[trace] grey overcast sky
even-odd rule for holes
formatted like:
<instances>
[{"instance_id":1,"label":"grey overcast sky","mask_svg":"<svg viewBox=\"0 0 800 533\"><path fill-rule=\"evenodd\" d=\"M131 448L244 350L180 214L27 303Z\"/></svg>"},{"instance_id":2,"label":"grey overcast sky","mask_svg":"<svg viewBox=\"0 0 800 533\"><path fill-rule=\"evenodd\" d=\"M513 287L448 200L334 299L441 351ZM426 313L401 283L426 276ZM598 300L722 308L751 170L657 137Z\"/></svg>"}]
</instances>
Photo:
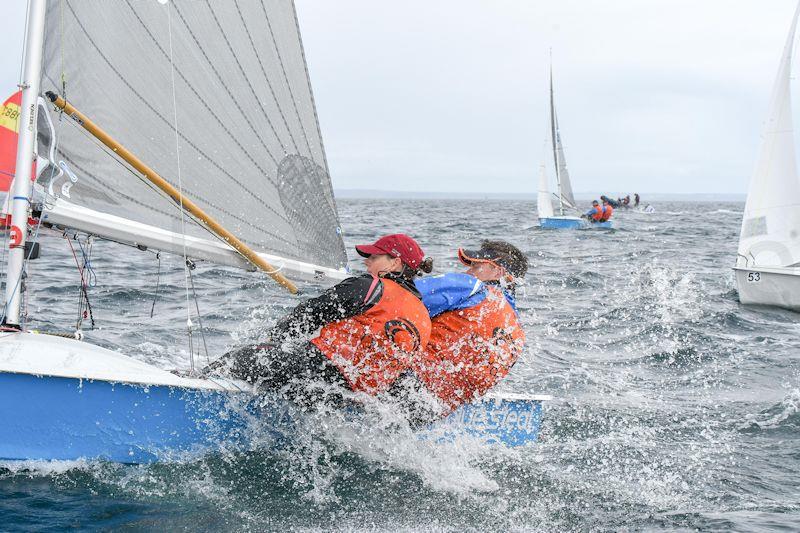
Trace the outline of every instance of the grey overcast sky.
<instances>
[{"instance_id":1,"label":"grey overcast sky","mask_svg":"<svg viewBox=\"0 0 800 533\"><path fill-rule=\"evenodd\" d=\"M579 192L633 192L744 193L753 167L769 96L796 0L482 0L295 0L334 187L389 190L535 193L547 118L548 48L553 50L557 109L574 189ZM22 0L4 0L4 30L0 36L0 90L9 94L15 89L19 72L25 5Z\"/></svg>"}]
</instances>

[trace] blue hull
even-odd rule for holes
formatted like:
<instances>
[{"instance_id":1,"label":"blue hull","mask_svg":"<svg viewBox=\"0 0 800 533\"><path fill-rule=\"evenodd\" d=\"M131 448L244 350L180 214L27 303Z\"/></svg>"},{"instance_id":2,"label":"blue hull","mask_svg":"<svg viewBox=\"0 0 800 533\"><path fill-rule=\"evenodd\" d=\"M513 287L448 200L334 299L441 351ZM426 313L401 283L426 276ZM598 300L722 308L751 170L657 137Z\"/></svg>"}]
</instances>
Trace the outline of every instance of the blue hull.
<instances>
[{"instance_id":1,"label":"blue hull","mask_svg":"<svg viewBox=\"0 0 800 533\"><path fill-rule=\"evenodd\" d=\"M81 458L96 458L125 463L147 463L192 451L200 451L226 439L237 440L245 423L243 416L228 407L228 394L216 391L203 391L164 386L145 386L56 377L38 377L30 375L1 373L0 381L0 459L32 459L65 460Z\"/></svg>"},{"instance_id":2,"label":"blue hull","mask_svg":"<svg viewBox=\"0 0 800 533\"><path fill-rule=\"evenodd\" d=\"M583 219L567 218L540 218L539 220L541 228L548 229L580 229L588 226L587 224Z\"/></svg>"},{"instance_id":3,"label":"blue hull","mask_svg":"<svg viewBox=\"0 0 800 533\"><path fill-rule=\"evenodd\" d=\"M566 217L562 218L558 217L552 218L540 218L539 220L541 229L588 229L603 228L608 229L613 228L613 221L591 223L583 219L571 217Z\"/></svg>"},{"instance_id":4,"label":"blue hull","mask_svg":"<svg viewBox=\"0 0 800 533\"><path fill-rule=\"evenodd\" d=\"M276 436L284 436L291 427L291 418L287 405L260 406L252 394L199 390L159 385L144 386L104 381L10 373L0 373L0 459L20 460L35 459L48 460L99 459L124 463L147 463L247 444L248 418L257 415L259 432L271 427ZM443 422L449 434L465 433L513 446L534 442L538 435L541 418L541 402L537 400L489 399L461 408Z\"/></svg>"}]
</instances>

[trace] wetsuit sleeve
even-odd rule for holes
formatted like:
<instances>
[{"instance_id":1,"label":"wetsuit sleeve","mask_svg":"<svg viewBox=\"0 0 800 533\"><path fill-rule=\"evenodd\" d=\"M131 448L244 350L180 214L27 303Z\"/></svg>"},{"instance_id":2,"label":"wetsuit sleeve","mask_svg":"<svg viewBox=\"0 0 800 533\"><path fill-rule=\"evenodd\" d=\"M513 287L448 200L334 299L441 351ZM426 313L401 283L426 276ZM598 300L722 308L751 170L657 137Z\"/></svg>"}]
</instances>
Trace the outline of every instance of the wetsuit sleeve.
<instances>
[{"instance_id":1,"label":"wetsuit sleeve","mask_svg":"<svg viewBox=\"0 0 800 533\"><path fill-rule=\"evenodd\" d=\"M306 340L319 328L331 322L355 316L364 312L376 304L382 295L383 287L381 281L368 275L346 279L323 293L300 304L278 323L268 334L269 339L276 342L283 342L289 340Z\"/></svg>"},{"instance_id":2,"label":"wetsuit sleeve","mask_svg":"<svg viewBox=\"0 0 800 533\"><path fill-rule=\"evenodd\" d=\"M415 284L421 295L423 303L426 307L431 317L437 316L443 312L471 307L483 301L486 296L486 291L481 281L474 277L467 274L457 273L450 273L441 275L424 277L415 280Z\"/></svg>"}]
</instances>

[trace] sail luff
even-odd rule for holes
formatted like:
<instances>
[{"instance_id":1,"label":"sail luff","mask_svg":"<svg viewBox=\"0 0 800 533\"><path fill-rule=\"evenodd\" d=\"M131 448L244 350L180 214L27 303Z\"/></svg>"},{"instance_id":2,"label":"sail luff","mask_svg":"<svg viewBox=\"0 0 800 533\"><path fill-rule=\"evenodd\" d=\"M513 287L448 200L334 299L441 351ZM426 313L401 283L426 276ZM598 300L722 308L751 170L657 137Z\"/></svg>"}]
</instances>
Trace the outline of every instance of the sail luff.
<instances>
[{"instance_id":1,"label":"sail luff","mask_svg":"<svg viewBox=\"0 0 800 533\"><path fill-rule=\"evenodd\" d=\"M44 0L30 0L28 12L22 84L22 99L19 120L15 174L9 193L10 199L11 225L9 233L10 246L6 280L4 324L15 326L20 326L20 307L22 292L22 283L30 197L31 193L31 176L35 142L35 129L37 122L38 102L41 80L41 69L43 54L44 28L46 10Z\"/></svg>"},{"instance_id":2,"label":"sail luff","mask_svg":"<svg viewBox=\"0 0 800 533\"><path fill-rule=\"evenodd\" d=\"M297 287L271 265L258 255L244 243L166 181L162 177L85 116L62 98L51 92L47 92L47 96L53 104L64 112L135 169L153 184L164 192L184 210L194 216L254 265L266 273L286 289L293 294L298 292Z\"/></svg>"},{"instance_id":3,"label":"sail luff","mask_svg":"<svg viewBox=\"0 0 800 533\"><path fill-rule=\"evenodd\" d=\"M792 266L800 262L800 187L800 178L798 177L791 105L791 73L792 53L800 7L798 3L786 40L771 96L767 119L763 127L762 140L756 165L750 181L741 228L737 264L741 266Z\"/></svg>"}]
</instances>

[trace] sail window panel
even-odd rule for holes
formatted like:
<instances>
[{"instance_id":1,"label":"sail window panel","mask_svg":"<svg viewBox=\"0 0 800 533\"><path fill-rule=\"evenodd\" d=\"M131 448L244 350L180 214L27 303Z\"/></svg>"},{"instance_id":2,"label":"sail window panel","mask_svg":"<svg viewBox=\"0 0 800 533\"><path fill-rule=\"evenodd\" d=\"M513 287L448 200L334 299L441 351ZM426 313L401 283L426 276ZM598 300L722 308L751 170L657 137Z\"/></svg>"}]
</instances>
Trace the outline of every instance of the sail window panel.
<instances>
[{"instance_id":1,"label":"sail window panel","mask_svg":"<svg viewBox=\"0 0 800 533\"><path fill-rule=\"evenodd\" d=\"M44 89L63 93L62 78L66 81L66 98L177 188L179 184L174 122L177 113L180 179L185 195L252 247L265 252L337 268L346 260L296 23L292 2L248 0L221 3L184 0L163 5L154 0L117 2L49 0L45 44ZM174 204L140 180L77 127L58 124L59 155L72 166L79 178L70 200L90 208L180 232L182 219ZM283 68L273 45L256 54L252 43L272 43L269 27L278 28ZM187 234L208 237L202 228L190 226ZM170 60L170 16L173 64ZM173 75L177 110L173 105ZM268 23L264 13L274 11ZM247 21L248 38L241 21Z\"/></svg>"},{"instance_id":2,"label":"sail window panel","mask_svg":"<svg viewBox=\"0 0 800 533\"><path fill-rule=\"evenodd\" d=\"M745 219L744 226L741 237L748 238L767 234L767 224L766 217L762 216L760 217Z\"/></svg>"}]
</instances>

